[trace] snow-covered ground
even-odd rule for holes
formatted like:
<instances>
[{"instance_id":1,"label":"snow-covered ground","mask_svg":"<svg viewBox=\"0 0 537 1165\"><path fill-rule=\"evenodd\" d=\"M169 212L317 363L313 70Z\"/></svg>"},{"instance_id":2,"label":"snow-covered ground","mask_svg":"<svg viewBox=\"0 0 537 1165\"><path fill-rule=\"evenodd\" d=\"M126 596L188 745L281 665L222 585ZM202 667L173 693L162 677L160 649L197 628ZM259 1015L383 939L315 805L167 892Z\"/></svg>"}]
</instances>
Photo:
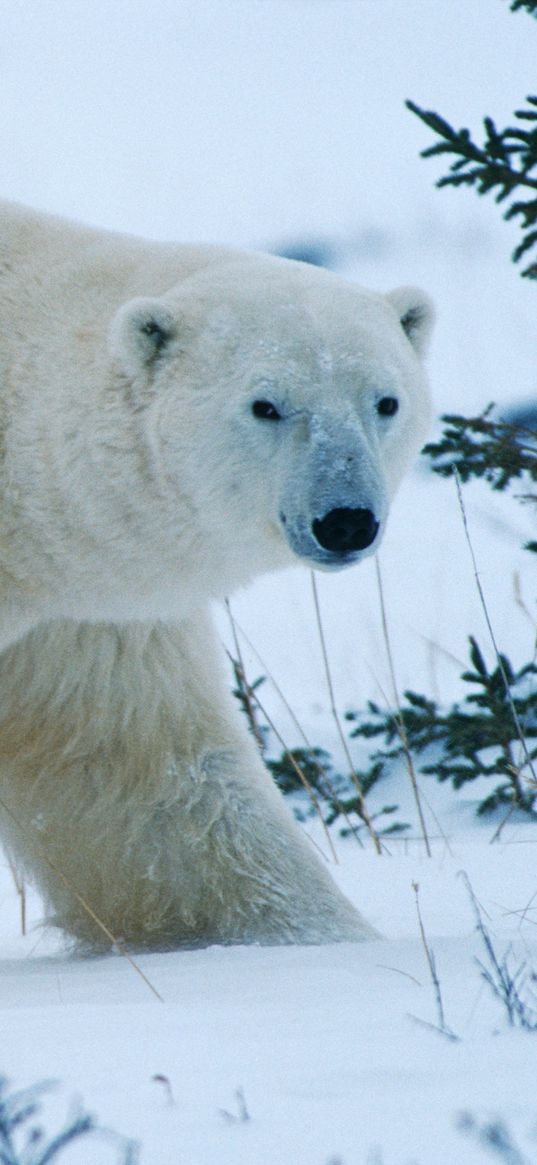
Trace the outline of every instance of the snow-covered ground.
<instances>
[{"instance_id":1,"label":"snow-covered ground","mask_svg":"<svg viewBox=\"0 0 537 1165\"><path fill-rule=\"evenodd\" d=\"M497 208L469 193L433 190L440 168L417 157L432 138L402 106L406 96L474 129L488 111L502 124L534 88L537 26L526 13L510 14L505 0L193 0L24 0L0 0L1 191L4 196L106 226L158 237L211 240L270 249L318 239L331 243L339 271L379 290L409 281L427 287L438 303L439 323L429 365L438 411L480 411L492 398L505 405L535 397L535 292L507 261L517 230L502 223ZM536 1034L512 1029L474 961L485 954L461 871L466 871L500 957L511 943L513 966L537 964L535 826L511 820L493 845L494 823L476 822L471 801L423 779L434 857L425 857L403 770L385 790L413 826L411 840L393 840L382 857L334 834L339 860L332 874L385 937L368 945L302 949L217 949L140 957L140 967L163 998L161 1003L125 958L70 959L58 939L39 928L40 902L30 898L28 935L20 935L17 897L8 868L0 866L0 1070L20 1086L51 1076L62 1083L43 1108L46 1127L57 1127L75 1094L107 1125L140 1142L140 1165L478 1165L501 1153L479 1141L478 1130L501 1117L522 1153L502 1156L511 1165L537 1160ZM459 671L471 630L492 659L454 488L420 469L409 478L395 506L380 559L398 684L450 701L460 695ZM243 644L249 676L273 675L313 743L336 749L307 571L264 579L232 601L233 614L259 655ZM531 511L474 486L464 492L476 558L498 641L518 665L530 657L535 633L535 566L519 546L530 534ZM372 562L354 571L317 580L338 706L357 708L391 690ZM64 1165L103 1165L120 1159L120 1145L88 1138L64 1153ZM458 1041L439 1034L437 1005L418 924L413 883L418 883L424 927L435 958L446 1018ZM268 680L262 695L288 744L298 743L294 726ZM230 641L226 615L217 613L223 638ZM307 823L319 845L325 844L314 822ZM517 578L527 611L516 601Z\"/></svg>"},{"instance_id":2,"label":"snow-covered ground","mask_svg":"<svg viewBox=\"0 0 537 1165\"><path fill-rule=\"evenodd\" d=\"M503 1118L517 1142L535 1161L535 1073L537 1033L509 1029L504 1010L480 976L475 957L486 959L460 870L467 872L500 958L510 944L514 969L527 962L537 964L534 833L528 826L512 829L502 844L491 846L486 832L434 843L434 858L426 859L421 842L393 843L382 858L343 844L334 876L386 936L380 942L319 948L221 948L139 957L138 964L164 999L160 1003L127 962L118 956L88 960L68 960L34 930L25 940L17 936L17 915L9 882L2 878L2 931L4 951L0 965L2 1068L19 1083L52 1075L63 1082L47 1121L58 1124L75 1093L100 1116L101 1122L140 1141L143 1165L290 1165L324 1165L339 1159L347 1165L469 1165L489 1159L474 1139L457 1129L464 1112L481 1124ZM436 963L447 1026L460 1038L456 1043L434 1029L439 1020L434 991L418 929L413 882L418 882L422 917ZM69 1165L116 1162L118 1147L86 1139L64 1156ZM237 1091L242 1094L250 1120L241 1120Z\"/></svg>"}]
</instances>

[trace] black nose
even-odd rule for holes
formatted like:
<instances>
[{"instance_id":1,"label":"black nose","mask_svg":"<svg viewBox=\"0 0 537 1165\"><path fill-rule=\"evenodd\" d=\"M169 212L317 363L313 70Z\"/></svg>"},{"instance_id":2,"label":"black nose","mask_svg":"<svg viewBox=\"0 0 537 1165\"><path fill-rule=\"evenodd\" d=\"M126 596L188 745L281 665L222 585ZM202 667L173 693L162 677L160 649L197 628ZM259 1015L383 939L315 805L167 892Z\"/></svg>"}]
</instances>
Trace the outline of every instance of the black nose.
<instances>
[{"instance_id":1,"label":"black nose","mask_svg":"<svg viewBox=\"0 0 537 1165\"><path fill-rule=\"evenodd\" d=\"M337 508L330 511L321 519L316 519L313 523L312 528L315 538L324 549L339 553L346 553L367 548L373 543L379 528L379 524L371 510L363 508Z\"/></svg>"}]
</instances>

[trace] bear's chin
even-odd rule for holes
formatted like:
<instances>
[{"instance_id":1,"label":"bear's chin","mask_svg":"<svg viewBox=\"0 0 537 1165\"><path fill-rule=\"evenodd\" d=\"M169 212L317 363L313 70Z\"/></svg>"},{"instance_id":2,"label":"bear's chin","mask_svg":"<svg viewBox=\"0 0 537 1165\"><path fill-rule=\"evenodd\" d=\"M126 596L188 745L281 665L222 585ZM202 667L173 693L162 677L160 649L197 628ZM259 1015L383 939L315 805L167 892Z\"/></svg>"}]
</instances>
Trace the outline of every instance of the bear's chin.
<instances>
[{"instance_id":1,"label":"bear's chin","mask_svg":"<svg viewBox=\"0 0 537 1165\"><path fill-rule=\"evenodd\" d=\"M338 573L357 565L372 553L357 552L346 556L325 556L321 557L313 556L299 556L299 561L314 570L326 573Z\"/></svg>"},{"instance_id":2,"label":"bear's chin","mask_svg":"<svg viewBox=\"0 0 537 1165\"><path fill-rule=\"evenodd\" d=\"M345 553L338 553L326 550L319 546L310 547L303 549L292 545L292 540L287 539L293 553L293 558L309 568L327 573L341 572L357 565L377 552L381 543L382 537L378 534L371 546L361 550L356 550Z\"/></svg>"}]
</instances>

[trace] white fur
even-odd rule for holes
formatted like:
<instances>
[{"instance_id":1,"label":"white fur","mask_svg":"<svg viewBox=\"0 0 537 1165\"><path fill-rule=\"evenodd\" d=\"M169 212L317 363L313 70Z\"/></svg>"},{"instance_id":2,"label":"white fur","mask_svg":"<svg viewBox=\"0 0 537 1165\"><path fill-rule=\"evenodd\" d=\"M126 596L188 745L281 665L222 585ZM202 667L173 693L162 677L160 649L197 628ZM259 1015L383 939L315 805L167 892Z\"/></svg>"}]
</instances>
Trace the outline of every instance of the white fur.
<instances>
[{"instance_id":1,"label":"white fur","mask_svg":"<svg viewBox=\"0 0 537 1165\"><path fill-rule=\"evenodd\" d=\"M0 363L2 379L0 549L0 783L2 831L14 858L39 885L55 921L81 940L98 943L103 936L81 899L117 937L151 948L205 942L322 942L369 937L373 931L336 888L319 858L295 825L228 697L206 612L208 603L261 573L299 560L327 570L349 565L378 548L393 491L424 438L429 418L429 395L419 357L431 325L431 308L424 294L403 288L384 298L304 264L216 247L164 245L94 231L7 204L0 204ZM326 514L373 513L379 530L372 544L345 552L321 545L313 531ZM378 416L377 403L396 396L400 408L395 416ZM280 419L254 416L252 402L270 402Z\"/></svg>"}]
</instances>

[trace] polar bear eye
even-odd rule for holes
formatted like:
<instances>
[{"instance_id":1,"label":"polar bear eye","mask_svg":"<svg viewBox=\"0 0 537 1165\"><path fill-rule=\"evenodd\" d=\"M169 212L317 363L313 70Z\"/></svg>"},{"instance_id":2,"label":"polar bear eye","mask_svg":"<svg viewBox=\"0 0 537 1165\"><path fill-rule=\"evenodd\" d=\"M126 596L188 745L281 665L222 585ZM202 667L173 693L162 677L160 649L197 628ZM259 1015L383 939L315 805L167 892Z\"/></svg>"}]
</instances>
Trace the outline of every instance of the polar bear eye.
<instances>
[{"instance_id":1,"label":"polar bear eye","mask_svg":"<svg viewBox=\"0 0 537 1165\"><path fill-rule=\"evenodd\" d=\"M277 421L281 419L281 415L272 402L265 400L255 400L252 405L252 413L256 418L266 420Z\"/></svg>"},{"instance_id":2,"label":"polar bear eye","mask_svg":"<svg viewBox=\"0 0 537 1165\"><path fill-rule=\"evenodd\" d=\"M380 399L377 404L377 411L380 416L394 416L397 412L400 405L396 397L387 396Z\"/></svg>"}]
</instances>

